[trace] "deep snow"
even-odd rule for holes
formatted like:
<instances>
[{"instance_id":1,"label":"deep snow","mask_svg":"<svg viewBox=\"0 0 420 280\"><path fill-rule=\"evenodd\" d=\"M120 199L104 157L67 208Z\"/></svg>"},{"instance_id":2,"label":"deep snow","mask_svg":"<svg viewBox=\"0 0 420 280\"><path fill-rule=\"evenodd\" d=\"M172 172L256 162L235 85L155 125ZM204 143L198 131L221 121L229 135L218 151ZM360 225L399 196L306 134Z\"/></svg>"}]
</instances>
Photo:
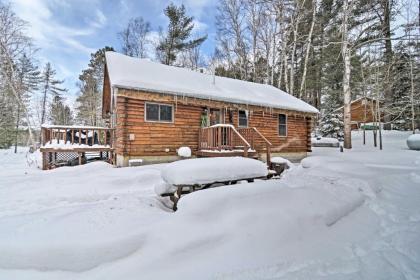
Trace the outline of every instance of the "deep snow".
<instances>
[{"instance_id":1,"label":"deep snow","mask_svg":"<svg viewBox=\"0 0 420 280\"><path fill-rule=\"evenodd\" d=\"M49 171L41 171L26 165L25 151L16 155L1 149L0 185L0 279L280 279L420 279L420 152L407 149L405 141L409 133L384 132L384 151L373 149L369 132L367 146L361 146L361 132L353 136L353 150L340 153L338 149L318 148L298 166L287 171L280 180L260 181L199 191L181 198L177 212L173 213L163 206L153 190L163 182L161 174L166 164L116 169L99 162L76 167L65 167Z\"/></svg>"}]
</instances>

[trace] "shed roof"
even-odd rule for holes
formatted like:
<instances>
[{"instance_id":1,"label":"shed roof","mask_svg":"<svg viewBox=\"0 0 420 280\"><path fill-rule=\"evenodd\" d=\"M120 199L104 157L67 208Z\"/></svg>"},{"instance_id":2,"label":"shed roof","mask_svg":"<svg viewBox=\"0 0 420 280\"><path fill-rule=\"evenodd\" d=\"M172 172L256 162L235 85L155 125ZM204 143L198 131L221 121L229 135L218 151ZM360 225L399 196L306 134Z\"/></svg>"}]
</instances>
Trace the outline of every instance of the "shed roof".
<instances>
[{"instance_id":1,"label":"shed roof","mask_svg":"<svg viewBox=\"0 0 420 280\"><path fill-rule=\"evenodd\" d=\"M310 113L320 113L316 108L301 100L281 90L270 85L249 82L223 77L200 73L188 69L165 65L145 59L134 58L114 52L106 52L106 60L109 78L111 87L124 88L140 90L193 97L204 99L221 101L241 104L245 104L298 111Z\"/></svg>"}]
</instances>

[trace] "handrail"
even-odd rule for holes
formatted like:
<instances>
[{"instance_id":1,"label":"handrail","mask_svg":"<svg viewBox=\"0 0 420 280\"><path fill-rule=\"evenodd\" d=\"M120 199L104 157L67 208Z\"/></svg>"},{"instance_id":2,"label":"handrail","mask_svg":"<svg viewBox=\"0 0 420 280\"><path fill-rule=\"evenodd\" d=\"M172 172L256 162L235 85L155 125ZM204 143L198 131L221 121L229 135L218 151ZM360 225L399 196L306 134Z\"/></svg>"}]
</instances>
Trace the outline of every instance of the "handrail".
<instances>
[{"instance_id":1,"label":"handrail","mask_svg":"<svg viewBox=\"0 0 420 280\"><path fill-rule=\"evenodd\" d=\"M204 128L211 128L224 127L231 128L242 141L246 143L245 144L249 147L247 148L251 147L251 146L247 140L239 133L233 125L229 124L215 124L217 125L215 125L207 127Z\"/></svg>"},{"instance_id":2,"label":"handrail","mask_svg":"<svg viewBox=\"0 0 420 280\"><path fill-rule=\"evenodd\" d=\"M251 138L252 147L250 148L255 149L254 144L255 146L254 139L254 135L256 135L260 137L265 143L266 147L267 165L270 166L271 162L271 151L272 143L254 127L249 127L245 128L240 128L239 131L241 131L242 130L247 137Z\"/></svg>"},{"instance_id":3,"label":"handrail","mask_svg":"<svg viewBox=\"0 0 420 280\"><path fill-rule=\"evenodd\" d=\"M244 156L248 156L248 151L251 147L251 145L241 134L233 125L227 124L217 124L215 125L201 128L199 135L199 149L221 150L224 149L232 149L239 144L244 147Z\"/></svg>"},{"instance_id":4,"label":"handrail","mask_svg":"<svg viewBox=\"0 0 420 280\"><path fill-rule=\"evenodd\" d=\"M267 139L266 138L266 137L261 134L255 127L252 127L253 130L265 141L268 145L272 146L272 143Z\"/></svg>"}]
</instances>

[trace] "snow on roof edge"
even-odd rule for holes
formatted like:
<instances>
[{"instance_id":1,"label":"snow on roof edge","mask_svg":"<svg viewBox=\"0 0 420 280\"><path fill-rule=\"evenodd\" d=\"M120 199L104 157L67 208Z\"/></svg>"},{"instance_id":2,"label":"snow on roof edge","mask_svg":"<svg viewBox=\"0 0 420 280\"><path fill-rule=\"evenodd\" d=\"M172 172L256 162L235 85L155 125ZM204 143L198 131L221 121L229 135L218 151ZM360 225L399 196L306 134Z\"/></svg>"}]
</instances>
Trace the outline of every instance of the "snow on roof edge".
<instances>
[{"instance_id":1,"label":"snow on roof edge","mask_svg":"<svg viewBox=\"0 0 420 280\"><path fill-rule=\"evenodd\" d=\"M272 104L268 103L247 102L239 99L234 99L218 97L211 96L199 93L194 94L194 93L181 92L175 91L161 90L153 88L141 87L127 86L116 83L111 86L116 88L125 89L135 90L142 91L146 91L154 93L160 93L172 95L180 95L188 97L193 97L198 99L218 101L238 104L258 106L270 108L281 109L290 111L303 112L313 114L318 114L321 112L314 107L318 111L299 110L295 108L290 108L286 106L276 106Z\"/></svg>"},{"instance_id":2,"label":"snow on roof edge","mask_svg":"<svg viewBox=\"0 0 420 280\"><path fill-rule=\"evenodd\" d=\"M239 104L260 106L263 107L281 109L312 114L320 114L319 110L306 102L271 85L251 82L219 76L215 76L219 82L208 84L208 80L203 76L211 77L211 75L204 74L188 69L166 65L148 60L130 57L116 52L105 52L106 60L110 85L113 89L118 88L147 91L157 93L162 93L171 95L193 97L198 99L220 101Z\"/></svg>"}]
</instances>

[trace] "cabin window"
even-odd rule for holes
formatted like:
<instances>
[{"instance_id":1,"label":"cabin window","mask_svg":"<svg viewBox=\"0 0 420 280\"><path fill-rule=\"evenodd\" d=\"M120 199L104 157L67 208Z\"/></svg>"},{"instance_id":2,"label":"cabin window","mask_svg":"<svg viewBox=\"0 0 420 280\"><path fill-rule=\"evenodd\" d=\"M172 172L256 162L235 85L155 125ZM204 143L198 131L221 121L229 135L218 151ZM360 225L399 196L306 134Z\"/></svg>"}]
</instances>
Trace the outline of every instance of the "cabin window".
<instances>
[{"instance_id":1,"label":"cabin window","mask_svg":"<svg viewBox=\"0 0 420 280\"><path fill-rule=\"evenodd\" d=\"M145 105L146 109L146 113L145 118L146 121L163 122L173 122L173 106L169 105L161 104L150 103L146 103Z\"/></svg>"},{"instance_id":2,"label":"cabin window","mask_svg":"<svg viewBox=\"0 0 420 280\"><path fill-rule=\"evenodd\" d=\"M244 110L239 110L238 117L239 122L238 125L240 127L248 127L248 115L246 111Z\"/></svg>"},{"instance_id":3,"label":"cabin window","mask_svg":"<svg viewBox=\"0 0 420 280\"><path fill-rule=\"evenodd\" d=\"M284 114L279 114L278 117L278 130L279 136L287 136L287 116Z\"/></svg>"}]
</instances>

